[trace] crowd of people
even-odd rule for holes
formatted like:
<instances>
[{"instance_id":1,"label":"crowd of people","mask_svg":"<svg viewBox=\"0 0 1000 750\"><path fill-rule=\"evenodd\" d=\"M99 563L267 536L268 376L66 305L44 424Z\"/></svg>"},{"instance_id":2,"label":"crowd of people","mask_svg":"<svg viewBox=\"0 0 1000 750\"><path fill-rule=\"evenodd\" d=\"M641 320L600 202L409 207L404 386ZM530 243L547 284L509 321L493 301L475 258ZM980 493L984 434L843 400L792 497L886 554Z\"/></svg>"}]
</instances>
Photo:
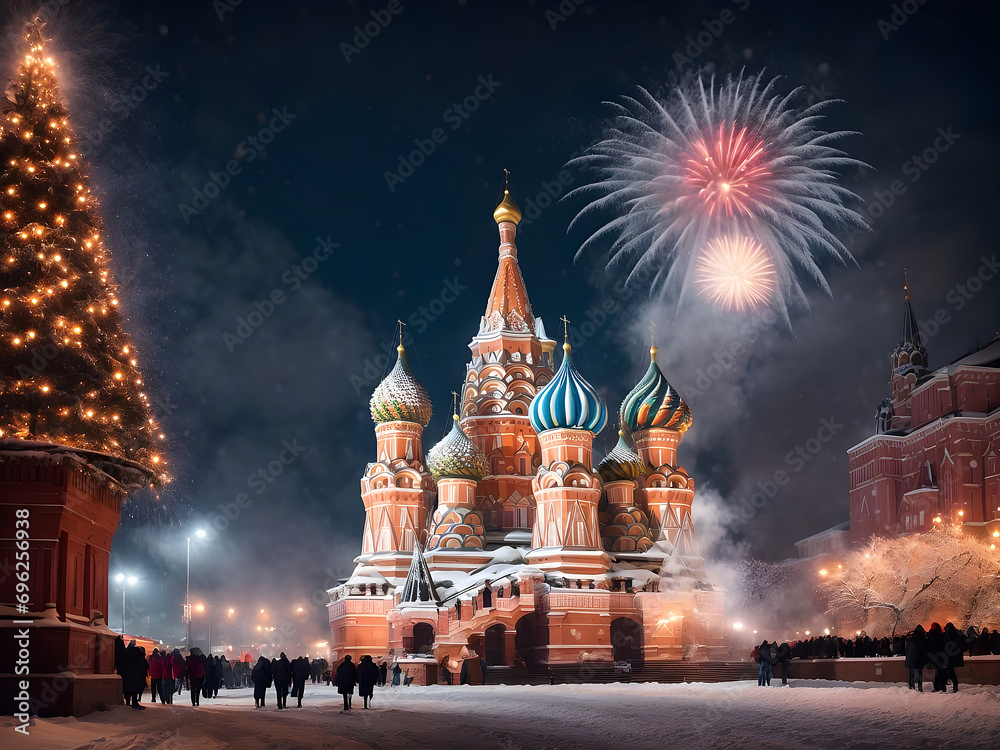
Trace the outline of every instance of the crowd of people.
<instances>
[{"instance_id":1,"label":"crowd of people","mask_svg":"<svg viewBox=\"0 0 1000 750\"><path fill-rule=\"evenodd\" d=\"M874 658L903 657L909 673L909 687L923 692L923 669L933 669L933 692L947 692L947 683L953 684L953 693L959 689L956 668L964 666L964 655L1000 655L1000 631L970 627L964 633L949 622L943 628L935 621L927 632L920 624L911 633L894 637L872 638L862 631L853 640L831 635L812 637L807 640L781 644L765 641L753 649L751 656L759 664L758 686L769 686L775 665L781 669L782 684L786 684L791 659Z\"/></svg>"},{"instance_id":2,"label":"crowd of people","mask_svg":"<svg viewBox=\"0 0 1000 750\"><path fill-rule=\"evenodd\" d=\"M253 687L255 708L265 707L267 690L274 688L277 709L286 709L288 696L297 700L297 707L302 708L306 682L334 684L344 699L344 711L352 711L351 698L356 687L364 702L364 708L370 708L375 687L385 687L390 669L386 661L376 665L371 656L364 656L357 666L348 655L333 673L325 659L310 660L303 656L290 661L284 652L271 661L261 655L252 667L249 661L230 661L224 656L205 655L198 647L193 647L185 658L178 649L171 650L154 648L147 658L146 649L133 640L127 646L120 635L115 643L115 667L122 681L125 704L137 709L144 709L141 700L148 683L152 703L172 704L175 696L188 689L192 706L200 706L200 699L217 698L220 689ZM403 671L396 663L392 670L392 687L398 686Z\"/></svg>"}]
</instances>

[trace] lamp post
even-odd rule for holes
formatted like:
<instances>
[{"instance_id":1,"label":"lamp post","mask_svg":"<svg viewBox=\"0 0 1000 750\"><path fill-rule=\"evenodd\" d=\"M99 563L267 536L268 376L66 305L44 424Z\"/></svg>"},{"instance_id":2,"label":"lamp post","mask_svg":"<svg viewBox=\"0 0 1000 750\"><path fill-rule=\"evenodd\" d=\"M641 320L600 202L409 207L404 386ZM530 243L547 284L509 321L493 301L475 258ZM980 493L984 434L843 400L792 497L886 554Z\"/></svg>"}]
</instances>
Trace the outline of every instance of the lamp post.
<instances>
[{"instance_id":1,"label":"lamp post","mask_svg":"<svg viewBox=\"0 0 1000 750\"><path fill-rule=\"evenodd\" d=\"M191 607L189 595L190 591L190 565L191 537L187 536L187 571L185 597L183 612L183 618L187 624L187 631L186 646L189 651L191 647L192 627ZM206 532L202 529L197 529L195 535L200 539L205 538Z\"/></svg>"},{"instance_id":2,"label":"lamp post","mask_svg":"<svg viewBox=\"0 0 1000 750\"><path fill-rule=\"evenodd\" d=\"M138 582L138 578L133 575L127 575L123 573L116 574L115 580L122 586L122 621L121 632L123 636L125 633L126 607L126 591L127 585L134 585Z\"/></svg>"}]
</instances>

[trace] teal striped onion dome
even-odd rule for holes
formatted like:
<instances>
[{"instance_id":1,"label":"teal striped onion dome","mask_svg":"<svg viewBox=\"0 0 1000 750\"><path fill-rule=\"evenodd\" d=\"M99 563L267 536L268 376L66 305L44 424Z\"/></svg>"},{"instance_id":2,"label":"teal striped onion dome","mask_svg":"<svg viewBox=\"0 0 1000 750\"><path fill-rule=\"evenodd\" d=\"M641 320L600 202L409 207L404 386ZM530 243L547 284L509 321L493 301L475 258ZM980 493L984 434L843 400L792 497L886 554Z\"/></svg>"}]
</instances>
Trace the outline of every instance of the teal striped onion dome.
<instances>
[{"instance_id":1,"label":"teal striped onion dome","mask_svg":"<svg viewBox=\"0 0 1000 750\"><path fill-rule=\"evenodd\" d=\"M598 467L598 471L602 479L606 482L622 480L637 480L647 475L650 469L646 464L627 442L623 431L619 431L619 439L617 445L601 462Z\"/></svg>"},{"instance_id":2,"label":"teal striped onion dome","mask_svg":"<svg viewBox=\"0 0 1000 750\"><path fill-rule=\"evenodd\" d=\"M373 421L380 424L388 422L399 421L413 422L426 427L432 417L432 406L430 398L424 388L419 384L410 371L403 346L397 346L398 357L397 362L389 374L374 391L370 401L370 408Z\"/></svg>"},{"instance_id":3,"label":"teal striped onion dome","mask_svg":"<svg viewBox=\"0 0 1000 750\"><path fill-rule=\"evenodd\" d=\"M643 377L622 402L619 414L620 423L630 432L655 427L668 429L683 433L691 426L693 419L689 408L679 394L667 381L655 360L657 350L655 346L650 348L651 359L649 368Z\"/></svg>"},{"instance_id":4,"label":"teal striped onion dome","mask_svg":"<svg viewBox=\"0 0 1000 750\"><path fill-rule=\"evenodd\" d=\"M427 453L427 466L436 481L445 478L463 478L478 481L489 474L489 466L483 453L466 435L459 424L458 415L454 415L452 430Z\"/></svg>"},{"instance_id":5,"label":"teal striped onion dome","mask_svg":"<svg viewBox=\"0 0 1000 750\"><path fill-rule=\"evenodd\" d=\"M595 388L582 378L573 366L570 354L571 346L566 342L563 346L565 354L560 368L551 381L536 394L530 405L529 418L536 433L561 428L581 429L597 434L607 423L607 407Z\"/></svg>"}]
</instances>

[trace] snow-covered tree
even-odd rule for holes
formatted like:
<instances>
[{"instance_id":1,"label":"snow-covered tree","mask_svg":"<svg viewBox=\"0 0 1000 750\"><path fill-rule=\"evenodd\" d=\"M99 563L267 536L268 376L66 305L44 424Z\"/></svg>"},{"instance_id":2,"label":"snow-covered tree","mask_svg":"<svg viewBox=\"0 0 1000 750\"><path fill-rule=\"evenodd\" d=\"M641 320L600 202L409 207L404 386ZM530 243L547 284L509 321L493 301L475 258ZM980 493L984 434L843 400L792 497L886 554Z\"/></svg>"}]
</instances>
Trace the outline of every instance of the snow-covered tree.
<instances>
[{"instance_id":1,"label":"snow-covered tree","mask_svg":"<svg viewBox=\"0 0 1000 750\"><path fill-rule=\"evenodd\" d=\"M970 625L1000 627L1000 554L988 544L975 539L959 530L940 529L929 533L889 538L875 537L862 549L849 555L838 572L821 587L828 599L830 612L874 635L893 635L910 630L918 624L928 625L931 619L950 620L963 629Z\"/></svg>"}]
</instances>

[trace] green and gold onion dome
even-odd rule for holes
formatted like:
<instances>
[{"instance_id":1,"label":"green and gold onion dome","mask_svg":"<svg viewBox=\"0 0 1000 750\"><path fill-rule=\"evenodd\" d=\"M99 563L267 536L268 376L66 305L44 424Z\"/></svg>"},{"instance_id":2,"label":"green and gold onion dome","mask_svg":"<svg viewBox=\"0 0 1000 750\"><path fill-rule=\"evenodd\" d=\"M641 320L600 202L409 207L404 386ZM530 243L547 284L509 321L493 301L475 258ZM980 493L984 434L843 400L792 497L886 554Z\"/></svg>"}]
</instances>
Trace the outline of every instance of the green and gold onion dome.
<instances>
[{"instance_id":1,"label":"green and gold onion dome","mask_svg":"<svg viewBox=\"0 0 1000 750\"><path fill-rule=\"evenodd\" d=\"M397 346L398 357L397 362L389 374L376 388L370 400L370 408L373 421L379 424L396 421L403 421L416 423L426 427L432 417L432 406L430 398L424 388L419 384L410 371L403 346Z\"/></svg>"},{"instance_id":2,"label":"green and gold onion dome","mask_svg":"<svg viewBox=\"0 0 1000 750\"><path fill-rule=\"evenodd\" d=\"M621 405L619 415L620 424L630 433L640 430L656 427L668 429L683 433L690 427L693 420L690 409L675 389L669 384L656 362L657 349L655 345L650 348L651 361L648 370L640 381L625 398Z\"/></svg>"},{"instance_id":3,"label":"green and gold onion dome","mask_svg":"<svg viewBox=\"0 0 1000 750\"><path fill-rule=\"evenodd\" d=\"M623 480L637 480L647 475L651 470L627 442L624 431L619 430L619 439L615 447L601 462L598 467L598 471L604 482L609 482Z\"/></svg>"},{"instance_id":4,"label":"green and gold onion dome","mask_svg":"<svg viewBox=\"0 0 1000 750\"><path fill-rule=\"evenodd\" d=\"M460 425L458 416L454 414L452 430L427 453L427 466L436 481L445 478L460 478L478 481L489 474L489 468L485 455L465 434Z\"/></svg>"}]
</instances>

